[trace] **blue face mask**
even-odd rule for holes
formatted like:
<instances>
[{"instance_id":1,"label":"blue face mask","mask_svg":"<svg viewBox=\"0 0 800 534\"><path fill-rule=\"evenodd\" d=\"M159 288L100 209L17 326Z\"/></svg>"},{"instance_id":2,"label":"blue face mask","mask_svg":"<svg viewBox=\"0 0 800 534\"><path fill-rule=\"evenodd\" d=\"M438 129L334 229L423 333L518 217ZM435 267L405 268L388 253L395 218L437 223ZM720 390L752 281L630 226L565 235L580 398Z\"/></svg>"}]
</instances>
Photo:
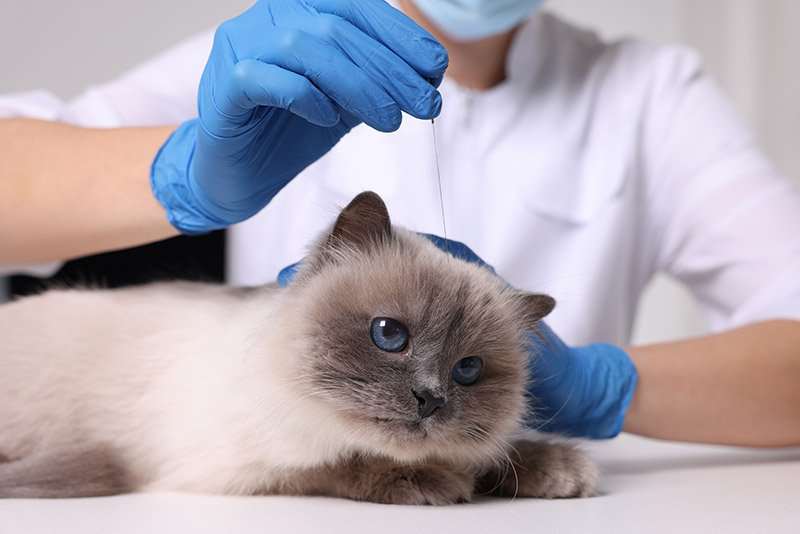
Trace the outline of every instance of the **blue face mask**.
<instances>
[{"instance_id":1,"label":"blue face mask","mask_svg":"<svg viewBox=\"0 0 800 534\"><path fill-rule=\"evenodd\" d=\"M471 41L478 40L510 30L538 8L546 0L412 0L426 17L439 28L453 38L462 41Z\"/></svg>"}]
</instances>

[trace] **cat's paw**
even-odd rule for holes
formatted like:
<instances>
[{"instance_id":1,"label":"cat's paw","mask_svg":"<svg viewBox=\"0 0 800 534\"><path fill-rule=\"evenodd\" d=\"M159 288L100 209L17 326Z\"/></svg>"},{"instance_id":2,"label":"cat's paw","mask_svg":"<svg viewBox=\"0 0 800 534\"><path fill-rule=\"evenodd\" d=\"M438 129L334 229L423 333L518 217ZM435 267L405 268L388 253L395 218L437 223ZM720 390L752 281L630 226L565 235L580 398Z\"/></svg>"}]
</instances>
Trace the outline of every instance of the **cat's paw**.
<instances>
[{"instance_id":1,"label":"cat's paw","mask_svg":"<svg viewBox=\"0 0 800 534\"><path fill-rule=\"evenodd\" d=\"M477 493L492 494L506 496L547 498L547 499L585 497L595 495L599 474L597 467L585 454L568 444L540 442L517 442L508 452L509 457L513 462L513 468L506 462L482 476L478 485Z\"/></svg>"},{"instance_id":2,"label":"cat's paw","mask_svg":"<svg viewBox=\"0 0 800 534\"><path fill-rule=\"evenodd\" d=\"M355 497L358 500L390 504L433 505L444 505L470 501L473 493L474 477L463 473L457 473L440 466L428 465L407 466L403 465L388 465L372 471L369 477L362 481L364 485Z\"/></svg>"}]
</instances>

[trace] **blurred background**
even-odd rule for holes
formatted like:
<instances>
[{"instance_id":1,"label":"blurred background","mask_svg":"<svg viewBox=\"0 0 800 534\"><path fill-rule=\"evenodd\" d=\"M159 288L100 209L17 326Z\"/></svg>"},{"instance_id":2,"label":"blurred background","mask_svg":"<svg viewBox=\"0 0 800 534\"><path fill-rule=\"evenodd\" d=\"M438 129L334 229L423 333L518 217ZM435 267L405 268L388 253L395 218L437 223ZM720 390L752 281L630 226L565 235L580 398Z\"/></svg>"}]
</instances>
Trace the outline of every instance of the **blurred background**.
<instances>
[{"instance_id":1,"label":"blurred background","mask_svg":"<svg viewBox=\"0 0 800 534\"><path fill-rule=\"evenodd\" d=\"M715 77L778 168L800 186L800 65L800 2L792 0L551 0L547 8L580 25L592 28L608 39L634 36L664 43L681 43L700 51L708 71ZM0 12L0 94L43 87L66 99L74 96L90 84L103 82L191 34L212 27L246 9L252 0L76 0L68 3L61 0L4 0ZM690 296L679 284L665 277L656 278L643 296L634 342L643 343L701 334L707 329ZM223 246L222 235L212 235L206 242L151 246L143 254L162 259L159 268L169 273L171 263L189 255L197 258L194 268L200 277L214 278L221 268L213 259ZM123 254L93 260L95 270L112 264L134 272L142 257ZM0 300L7 281L0 280Z\"/></svg>"}]
</instances>

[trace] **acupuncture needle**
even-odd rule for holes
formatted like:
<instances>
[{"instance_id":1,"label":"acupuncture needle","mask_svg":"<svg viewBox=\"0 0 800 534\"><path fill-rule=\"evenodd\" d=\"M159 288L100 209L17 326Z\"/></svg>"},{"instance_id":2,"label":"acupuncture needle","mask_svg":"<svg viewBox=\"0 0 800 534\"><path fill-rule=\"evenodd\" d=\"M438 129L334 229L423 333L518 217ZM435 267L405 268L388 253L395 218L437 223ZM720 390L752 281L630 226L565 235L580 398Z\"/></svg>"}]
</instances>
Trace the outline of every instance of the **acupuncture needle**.
<instances>
[{"instance_id":1,"label":"acupuncture needle","mask_svg":"<svg viewBox=\"0 0 800 534\"><path fill-rule=\"evenodd\" d=\"M449 255L449 251L446 222L441 175L440 168L438 148L436 135L435 118L431 118L433 142L438 186L440 201L440 205L443 231L445 242L445 252Z\"/></svg>"}]
</instances>

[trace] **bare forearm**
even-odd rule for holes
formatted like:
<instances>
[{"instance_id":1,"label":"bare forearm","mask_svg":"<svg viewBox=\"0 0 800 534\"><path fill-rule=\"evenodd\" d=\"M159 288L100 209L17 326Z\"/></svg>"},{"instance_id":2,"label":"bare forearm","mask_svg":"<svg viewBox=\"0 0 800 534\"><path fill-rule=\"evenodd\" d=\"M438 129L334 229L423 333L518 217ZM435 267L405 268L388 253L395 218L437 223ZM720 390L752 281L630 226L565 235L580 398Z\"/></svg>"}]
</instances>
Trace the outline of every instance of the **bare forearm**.
<instances>
[{"instance_id":1,"label":"bare forearm","mask_svg":"<svg viewBox=\"0 0 800 534\"><path fill-rule=\"evenodd\" d=\"M662 439L748 446L771 446L800 445L800 322L783 320L760 323L716 335L671 343L626 349L639 373L637 388L626 417L625 431Z\"/></svg>"},{"instance_id":2,"label":"bare forearm","mask_svg":"<svg viewBox=\"0 0 800 534\"><path fill-rule=\"evenodd\" d=\"M148 179L150 163L174 127L134 128L102 130L79 128L58 123L21 119L0 120L0 264L22 264L64 259L160 240L178 234L167 221L162 207L151 193Z\"/></svg>"}]
</instances>

